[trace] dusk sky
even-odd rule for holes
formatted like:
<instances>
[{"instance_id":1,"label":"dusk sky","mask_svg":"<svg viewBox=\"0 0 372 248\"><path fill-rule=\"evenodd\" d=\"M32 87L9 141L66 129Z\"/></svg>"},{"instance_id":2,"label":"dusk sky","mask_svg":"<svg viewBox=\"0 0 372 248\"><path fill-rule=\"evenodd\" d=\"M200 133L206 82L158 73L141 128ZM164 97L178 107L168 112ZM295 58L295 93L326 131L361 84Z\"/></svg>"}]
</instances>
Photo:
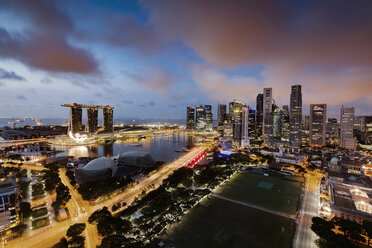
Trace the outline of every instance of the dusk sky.
<instances>
[{"instance_id":1,"label":"dusk sky","mask_svg":"<svg viewBox=\"0 0 372 248\"><path fill-rule=\"evenodd\" d=\"M308 113L309 103L328 103L328 116L339 117L340 106L355 106L357 115L372 115L372 1L368 0L256 1L197 0L99 1L14 1L0 0L0 116L68 117L68 109L59 106L64 103L107 104L115 106L114 117L175 118L185 118L187 105L211 104L215 111L217 103L227 103L235 98L245 102L254 108L257 94L262 92L264 87L272 87L277 105L289 104L290 85L302 84L304 114Z\"/></svg>"}]
</instances>

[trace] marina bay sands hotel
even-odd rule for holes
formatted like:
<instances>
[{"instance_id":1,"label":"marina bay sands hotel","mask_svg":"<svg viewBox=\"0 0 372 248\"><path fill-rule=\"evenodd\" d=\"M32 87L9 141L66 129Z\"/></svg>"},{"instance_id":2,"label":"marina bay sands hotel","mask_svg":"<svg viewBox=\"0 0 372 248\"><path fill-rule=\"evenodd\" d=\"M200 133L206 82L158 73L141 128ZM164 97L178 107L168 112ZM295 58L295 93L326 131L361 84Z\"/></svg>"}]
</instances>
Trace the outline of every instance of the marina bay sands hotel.
<instances>
[{"instance_id":1,"label":"marina bay sands hotel","mask_svg":"<svg viewBox=\"0 0 372 248\"><path fill-rule=\"evenodd\" d=\"M77 133L84 131L91 133L98 131L98 110L103 108L103 132L114 132L113 123L113 111L114 107L106 105L105 106L85 105L73 103L71 104L62 104L61 107L69 107L70 109L69 121L68 128L68 132ZM87 117L86 121L85 130L83 130L82 119L82 111L83 107L87 109Z\"/></svg>"}]
</instances>

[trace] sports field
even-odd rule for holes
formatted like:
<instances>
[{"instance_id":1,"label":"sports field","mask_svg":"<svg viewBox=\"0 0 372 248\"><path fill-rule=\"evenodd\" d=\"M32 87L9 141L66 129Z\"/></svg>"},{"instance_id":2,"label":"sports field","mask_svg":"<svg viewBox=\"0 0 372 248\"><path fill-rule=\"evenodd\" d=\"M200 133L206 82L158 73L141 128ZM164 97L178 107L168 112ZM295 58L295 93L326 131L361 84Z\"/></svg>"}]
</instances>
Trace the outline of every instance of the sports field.
<instances>
[{"instance_id":1,"label":"sports field","mask_svg":"<svg viewBox=\"0 0 372 248\"><path fill-rule=\"evenodd\" d=\"M247 206L243 204L211 196L210 199L203 200L200 205L195 207L186 215L182 218L180 223L174 225L162 238L167 247L184 248L198 248L211 247L215 248L268 247L292 247L292 242L294 233L296 226L294 219L288 218L281 215ZM257 169L256 173L250 172L240 173L231 178L228 182L220 187L216 193L226 198L255 205L263 208L285 213L294 216L297 212L297 207L303 184L303 178L291 176L283 176L279 173L275 172L261 172ZM264 176L265 173L270 176Z\"/></svg>"},{"instance_id":2,"label":"sports field","mask_svg":"<svg viewBox=\"0 0 372 248\"><path fill-rule=\"evenodd\" d=\"M302 179L294 176L286 176L283 178L281 174L274 172L264 172L269 174L269 176L264 176L264 173L259 173L247 172L245 173L239 173L232 178L220 188L220 195L232 199L257 205L265 208L290 214L296 214L299 207L299 198L301 194L303 185Z\"/></svg>"},{"instance_id":3,"label":"sports field","mask_svg":"<svg viewBox=\"0 0 372 248\"><path fill-rule=\"evenodd\" d=\"M283 248L291 247L295 226L294 220L265 212L224 200L213 197L201 202L201 205L194 208L185 216L180 220L182 221L172 227L163 238L166 245L177 248L238 248L246 247L265 248Z\"/></svg>"}]
</instances>

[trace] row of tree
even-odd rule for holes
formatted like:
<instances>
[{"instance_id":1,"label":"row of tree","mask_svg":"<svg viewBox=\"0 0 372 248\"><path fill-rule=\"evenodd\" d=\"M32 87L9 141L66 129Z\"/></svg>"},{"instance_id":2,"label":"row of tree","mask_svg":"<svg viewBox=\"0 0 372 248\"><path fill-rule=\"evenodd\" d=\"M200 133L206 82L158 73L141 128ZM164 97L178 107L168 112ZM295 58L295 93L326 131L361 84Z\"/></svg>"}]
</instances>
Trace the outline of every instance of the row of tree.
<instances>
[{"instance_id":1,"label":"row of tree","mask_svg":"<svg viewBox=\"0 0 372 248\"><path fill-rule=\"evenodd\" d=\"M81 235L87 226L83 223L76 223L78 224L71 225L68 229L66 233L66 237L61 238L59 242L54 245L53 248L66 248L70 247L79 248L84 248L85 243L85 239L86 238Z\"/></svg>"},{"instance_id":2,"label":"row of tree","mask_svg":"<svg viewBox=\"0 0 372 248\"><path fill-rule=\"evenodd\" d=\"M316 242L317 246L321 248L348 248L361 246L366 243L369 247L371 242L372 236L372 222L364 221L360 224L351 220L335 217L331 220L327 220L323 218L317 217L312 217L312 224L311 228L313 232L317 234L319 238Z\"/></svg>"}]
</instances>

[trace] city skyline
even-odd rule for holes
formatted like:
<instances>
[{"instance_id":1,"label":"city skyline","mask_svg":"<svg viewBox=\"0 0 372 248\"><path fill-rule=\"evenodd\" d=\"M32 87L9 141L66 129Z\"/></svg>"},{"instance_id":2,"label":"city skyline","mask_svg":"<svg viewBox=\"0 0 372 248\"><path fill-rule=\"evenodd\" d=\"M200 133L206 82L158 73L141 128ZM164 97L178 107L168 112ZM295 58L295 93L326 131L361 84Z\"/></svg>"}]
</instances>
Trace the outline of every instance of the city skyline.
<instances>
[{"instance_id":1,"label":"city skyline","mask_svg":"<svg viewBox=\"0 0 372 248\"><path fill-rule=\"evenodd\" d=\"M65 117L68 113L59 104L75 102L90 104L108 104L115 107L115 117L176 118L184 119L184 106L213 105L213 115L217 117L217 105L237 99L255 107L256 96L265 88L273 88L273 96L278 106L288 105L291 85L302 84L303 104L303 115L308 115L310 103L327 103L327 116L339 118L341 105L355 108L355 115L371 115L372 104L370 91L372 90L371 76L370 32L371 4L363 1L340 3L336 6L327 1L295 3L291 1L284 1L279 4L250 4L244 1L237 1L229 5L232 11L227 11L223 1L214 2L213 7L209 1L197 4L191 0L183 4L164 1L144 1L106 2L34 1L32 5L25 1L1 1L0 6L0 98L1 116ZM190 13L195 13L193 20L189 19ZM221 15L229 21L218 20ZM285 11L277 13L284 5ZM268 22L261 22L263 16ZM276 23L272 27L267 23Z\"/></svg>"}]
</instances>

